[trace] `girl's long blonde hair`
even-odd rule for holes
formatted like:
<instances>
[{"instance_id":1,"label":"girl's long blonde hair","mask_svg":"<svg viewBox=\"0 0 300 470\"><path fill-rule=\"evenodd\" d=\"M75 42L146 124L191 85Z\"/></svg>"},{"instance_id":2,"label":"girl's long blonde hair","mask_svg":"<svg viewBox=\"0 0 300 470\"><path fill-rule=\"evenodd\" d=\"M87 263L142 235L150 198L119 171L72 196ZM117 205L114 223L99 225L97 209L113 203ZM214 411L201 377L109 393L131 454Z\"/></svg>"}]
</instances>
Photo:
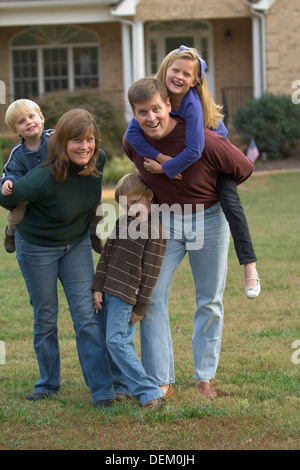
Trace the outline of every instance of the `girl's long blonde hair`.
<instances>
[{"instance_id":1,"label":"girl's long blonde hair","mask_svg":"<svg viewBox=\"0 0 300 470\"><path fill-rule=\"evenodd\" d=\"M206 76L201 80L201 67L199 59L198 60L199 55L196 49L192 48L182 50L176 49L170 52L163 60L156 74L156 78L161 81L166 85L166 74L167 70L176 59L184 59L191 60L194 65L195 76L198 82L194 87L198 94L202 105L203 111L204 126L206 127L217 128L219 121L223 119L223 115L221 112L222 106L216 104L213 99L209 91L207 83ZM169 93L170 100L172 105L172 95Z\"/></svg>"}]
</instances>

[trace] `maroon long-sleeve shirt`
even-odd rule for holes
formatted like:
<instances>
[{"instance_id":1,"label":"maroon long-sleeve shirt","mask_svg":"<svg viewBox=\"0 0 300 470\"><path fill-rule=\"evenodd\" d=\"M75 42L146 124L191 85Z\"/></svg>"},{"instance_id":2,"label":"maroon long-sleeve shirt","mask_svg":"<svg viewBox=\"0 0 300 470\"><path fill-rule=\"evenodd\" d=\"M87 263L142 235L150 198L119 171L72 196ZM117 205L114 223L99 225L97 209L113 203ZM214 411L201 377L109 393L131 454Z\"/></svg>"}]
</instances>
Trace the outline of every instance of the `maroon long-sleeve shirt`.
<instances>
[{"instance_id":1,"label":"maroon long-sleeve shirt","mask_svg":"<svg viewBox=\"0 0 300 470\"><path fill-rule=\"evenodd\" d=\"M244 182L251 174L253 170L253 164L242 152L227 139L206 128L205 129L205 148L200 159L182 172L183 177L182 180L177 180L171 179L164 174L152 174L143 167L144 159L137 154L125 138L123 140L123 146L125 151L128 156L134 163L144 180L156 195L156 200L159 205L164 204L172 205L178 203L183 209L185 204L193 205L193 210L196 210L196 204L202 204L206 207L218 202L217 186L217 180L220 173L225 173L233 176L237 184ZM163 154L174 157L180 153L185 146L185 122L178 118L175 118L177 123L173 130L165 137L159 140L153 139L145 135L146 139Z\"/></svg>"}]
</instances>

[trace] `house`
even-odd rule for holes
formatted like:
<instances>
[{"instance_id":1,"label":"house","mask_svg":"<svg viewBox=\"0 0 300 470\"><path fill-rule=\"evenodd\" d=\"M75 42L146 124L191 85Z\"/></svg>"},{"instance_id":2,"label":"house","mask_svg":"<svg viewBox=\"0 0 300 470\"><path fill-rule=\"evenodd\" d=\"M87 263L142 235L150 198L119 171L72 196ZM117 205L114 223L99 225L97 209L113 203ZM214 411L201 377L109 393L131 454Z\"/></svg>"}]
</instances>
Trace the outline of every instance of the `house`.
<instances>
[{"instance_id":1,"label":"house","mask_svg":"<svg viewBox=\"0 0 300 470\"><path fill-rule=\"evenodd\" d=\"M266 92L293 94L292 83L300 77L300 0L184 0L76 0L0 0L0 57L1 61L0 84L0 129L5 127L3 117L8 104L15 99L65 89L73 90L84 87L95 88L123 109L127 118L131 115L126 96L128 87L136 79L146 75L154 75L165 54L183 44L196 47L208 64L207 77L210 90L217 103L225 104L229 119L236 107L242 104L245 96L259 97Z\"/></svg>"}]
</instances>

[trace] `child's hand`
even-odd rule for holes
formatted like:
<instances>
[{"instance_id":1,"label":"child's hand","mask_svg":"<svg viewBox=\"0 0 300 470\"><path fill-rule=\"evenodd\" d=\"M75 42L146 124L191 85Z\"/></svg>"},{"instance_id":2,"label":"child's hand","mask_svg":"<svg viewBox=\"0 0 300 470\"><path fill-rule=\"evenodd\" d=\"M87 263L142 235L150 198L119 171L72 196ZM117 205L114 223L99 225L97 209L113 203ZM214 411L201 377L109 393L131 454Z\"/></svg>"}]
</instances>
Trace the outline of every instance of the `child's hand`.
<instances>
[{"instance_id":1,"label":"child's hand","mask_svg":"<svg viewBox=\"0 0 300 470\"><path fill-rule=\"evenodd\" d=\"M144 166L147 170L153 174L164 174L164 171L161 165L155 160L144 158ZM179 174L172 178L172 179L177 180L181 180L183 175Z\"/></svg>"},{"instance_id":2,"label":"child's hand","mask_svg":"<svg viewBox=\"0 0 300 470\"><path fill-rule=\"evenodd\" d=\"M3 184L1 189L2 195L6 196L10 196L12 194L13 182L9 180L6 180Z\"/></svg>"},{"instance_id":3,"label":"child's hand","mask_svg":"<svg viewBox=\"0 0 300 470\"><path fill-rule=\"evenodd\" d=\"M102 310L102 305L103 297L102 292L94 291L93 298L94 296L94 304L96 309Z\"/></svg>"},{"instance_id":4,"label":"child's hand","mask_svg":"<svg viewBox=\"0 0 300 470\"><path fill-rule=\"evenodd\" d=\"M151 159L145 158L144 161L144 167L150 172L154 174L164 174L164 171L161 165L156 161Z\"/></svg>"},{"instance_id":5,"label":"child's hand","mask_svg":"<svg viewBox=\"0 0 300 470\"><path fill-rule=\"evenodd\" d=\"M142 320L143 319L143 315L141 316L142 315L138 315L133 312L132 312L130 320L132 323L136 323Z\"/></svg>"}]
</instances>

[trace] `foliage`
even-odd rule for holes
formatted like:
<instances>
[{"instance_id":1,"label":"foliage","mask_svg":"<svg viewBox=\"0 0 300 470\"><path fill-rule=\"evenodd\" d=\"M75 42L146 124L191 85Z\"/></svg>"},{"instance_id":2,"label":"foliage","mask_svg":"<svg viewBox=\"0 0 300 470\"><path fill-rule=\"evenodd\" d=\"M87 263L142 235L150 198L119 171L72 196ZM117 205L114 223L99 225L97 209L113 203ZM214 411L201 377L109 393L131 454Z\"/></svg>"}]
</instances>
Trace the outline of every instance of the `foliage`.
<instances>
[{"instance_id":1,"label":"foliage","mask_svg":"<svg viewBox=\"0 0 300 470\"><path fill-rule=\"evenodd\" d=\"M126 174L134 171L134 165L128 157L120 158L115 156L110 159L108 159L105 165L103 173L103 185L114 185L118 182L120 178Z\"/></svg>"},{"instance_id":2,"label":"foliage","mask_svg":"<svg viewBox=\"0 0 300 470\"><path fill-rule=\"evenodd\" d=\"M0 163L1 169L6 162L10 153L10 152L14 145L15 145L11 139L7 138L1 138L0 136Z\"/></svg>"},{"instance_id":3,"label":"foliage","mask_svg":"<svg viewBox=\"0 0 300 470\"><path fill-rule=\"evenodd\" d=\"M97 90L93 90L85 89L72 92L67 91L63 91L48 93L39 98L35 98L39 105L45 118L45 128L54 128L59 118L67 111L72 108L81 107L91 112L95 117L100 128L102 141L101 146L109 159L112 155L123 156L122 139L126 128L126 124L122 106L120 110L110 101L102 98Z\"/></svg>"},{"instance_id":4,"label":"foliage","mask_svg":"<svg viewBox=\"0 0 300 470\"><path fill-rule=\"evenodd\" d=\"M290 97L286 95L279 95L267 94L258 99L249 99L243 108L238 108L233 118L233 126L241 135L244 141L248 144L253 136L260 153L266 153L268 159L275 159L284 158L289 155L291 146L297 143L300 138L300 106L293 104Z\"/></svg>"}]
</instances>

